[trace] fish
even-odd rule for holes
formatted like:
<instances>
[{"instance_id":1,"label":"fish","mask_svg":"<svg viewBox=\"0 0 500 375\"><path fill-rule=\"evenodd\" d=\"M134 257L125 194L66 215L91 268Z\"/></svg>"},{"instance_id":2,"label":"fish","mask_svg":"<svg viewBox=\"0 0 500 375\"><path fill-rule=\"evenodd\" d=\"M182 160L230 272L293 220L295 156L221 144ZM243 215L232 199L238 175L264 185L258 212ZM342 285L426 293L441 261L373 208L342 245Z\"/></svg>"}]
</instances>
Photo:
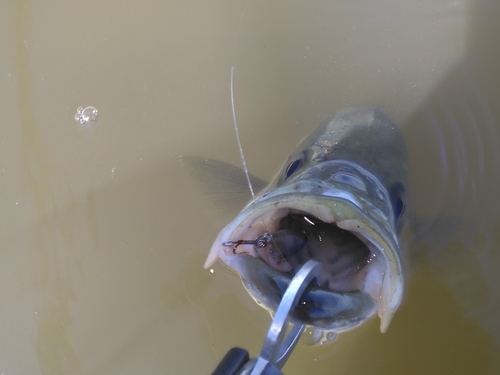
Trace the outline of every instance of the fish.
<instances>
[{"instance_id":1,"label":"fish","mask_svg":"<svg viewBox=\"0 0 500 375\"><path fill-rule=\"evenodd\" d=\"M283 294L294 275L307 260L314 259L323 265L322 275L306 292L294 313L294 317L323 335L350 330L362 324L377 314L380 319L380 331L385 332L403 300L405 284L407 243L409 238L407 221L409 201L407 150L401 132L393 120L379 108L358 107L344 109L323 122L290 153L271 182L257 194L218 234L203 267L210 268L219 259L240 276L247 291L257 303L272 313L276 310Z\"/></svg>"}]
</instances>

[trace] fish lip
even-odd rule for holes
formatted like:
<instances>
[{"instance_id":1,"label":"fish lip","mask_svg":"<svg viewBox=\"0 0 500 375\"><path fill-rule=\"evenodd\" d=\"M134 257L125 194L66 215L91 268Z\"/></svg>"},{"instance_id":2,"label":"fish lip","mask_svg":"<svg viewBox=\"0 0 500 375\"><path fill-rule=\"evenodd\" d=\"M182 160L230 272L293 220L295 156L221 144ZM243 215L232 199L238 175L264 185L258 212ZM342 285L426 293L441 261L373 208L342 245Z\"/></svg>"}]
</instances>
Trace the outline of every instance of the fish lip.
<instances>
[{"instance_id":1,"label":"fish lip","mask_svg":"<svg viewBox=\"0 0 500 375\"><path fill-rule=\"evenodd\" d=\"M360 325L373 316L376 310L376 302L370 297L360 292L337 292L312 284L302 294L296 307L291 313L292 318L325 332L340 332L349 330ZM290 275L278 271L269 266L262 258L256 258L246 254L236 254L233 258L232 265L237 267L244 286L255 301L260 305L272 313L276 311L286 290L292 279ZM310 314L317 306L307 308L307 304L320 305L325 301L329 303L319 307L319 313ZM254 280L257 273L266 275L263 288L263 278L259 278L259 288Z\"/></svg>"},{"instance_id":2,"label":"fish lip","mask_svg":"<svg viewBox=\"0 0 500 375\"><path fill-rule=\"evenodd\" d=\"M385 266L380 295L377 301L377 312L381 319L380 331L385 332L395 312L401 303L404 284L400 248L397 237L391 229L388 218L385 223L378 213L375 218L372 210L363 210L358 199L353 194L337 188L338 194L329 187L331 193L327 196L309 191L300 191L300 181L287 186L286 191L279 189L257 198L244 208L237 217L222 230L213 245L205 266L209 267L218 256L229 266L238 272L238 266L234 263L235 255L232 248L223 247L222 242L241 239L243 235L254 222L260 218L275 213L279 216L279 210L288 210L292 209L309 213L326 222L335 223L340 227L362 236L375 245L383 256ZM255 291L249 290L255 300ZM317 186L321 186L321 181L317 181Z\"/></svg>"}]
</instances>

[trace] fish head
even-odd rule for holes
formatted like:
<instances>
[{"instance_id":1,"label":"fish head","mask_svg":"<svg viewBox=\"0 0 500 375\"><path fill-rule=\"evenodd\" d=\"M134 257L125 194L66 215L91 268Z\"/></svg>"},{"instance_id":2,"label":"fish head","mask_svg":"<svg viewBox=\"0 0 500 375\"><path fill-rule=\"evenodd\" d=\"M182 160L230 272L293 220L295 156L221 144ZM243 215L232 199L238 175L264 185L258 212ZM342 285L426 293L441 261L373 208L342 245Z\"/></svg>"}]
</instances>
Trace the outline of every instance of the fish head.
<instances>
[{"instance_id":1,"label":"fish head","mask_svg":"<svg viewBox=\"0 0 500 375\"><path fill-rule=\"evenodd\" d=\"M220 232L213 245L204 267L208 267L218 258L239 273L246 288L257 302L270 311L275 311L288 281L309 258L323 263L323 274L304 298L309 300L309 308L298 315L302 321L319 330L339 332L355 328L378 312L381 322L381 332L386 331L392 318L402 301L404 285L404 252L403 248L405 207L407 203L406 154L399 130L386 115L376 109L349 109L324 122L291 153L272 182L253 200ZM223 244L229 241L262 238L264 234L270 239L260 246L245 243L231 248Z\"/></svg>"}]
</instances>

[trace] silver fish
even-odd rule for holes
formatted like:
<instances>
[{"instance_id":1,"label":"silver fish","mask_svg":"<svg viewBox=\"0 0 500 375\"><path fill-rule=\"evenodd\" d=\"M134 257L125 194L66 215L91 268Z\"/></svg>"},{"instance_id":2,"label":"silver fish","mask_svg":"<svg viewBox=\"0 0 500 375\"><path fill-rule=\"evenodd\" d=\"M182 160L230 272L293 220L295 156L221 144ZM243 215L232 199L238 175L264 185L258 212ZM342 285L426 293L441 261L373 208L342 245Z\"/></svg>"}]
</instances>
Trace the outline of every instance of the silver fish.
<instances>
[{"instance_id":1,"label":"silver fish","mask_svg":"<svg viewBox=\"0 0 500 375\"><path fill-rule=\"evenodd\" d=\"M283 164L273 181L254 198L218 235L204 265L207 269L219 258L240 275L247 290L258 303L270 311L275 310L290 280L301 265L311 258L323 263L323 273L316 286L310 288L296 312L296 318L323 332L337 332L351 329L361 324L377 313L381 320L380 330L385 333L402 300L404 287L404 240L407 236L405 221L408 202L407 157L403 139L395 123L379 109L353 108L342 111L324 122L298 145Z\"/></svg>"}]
</instances>

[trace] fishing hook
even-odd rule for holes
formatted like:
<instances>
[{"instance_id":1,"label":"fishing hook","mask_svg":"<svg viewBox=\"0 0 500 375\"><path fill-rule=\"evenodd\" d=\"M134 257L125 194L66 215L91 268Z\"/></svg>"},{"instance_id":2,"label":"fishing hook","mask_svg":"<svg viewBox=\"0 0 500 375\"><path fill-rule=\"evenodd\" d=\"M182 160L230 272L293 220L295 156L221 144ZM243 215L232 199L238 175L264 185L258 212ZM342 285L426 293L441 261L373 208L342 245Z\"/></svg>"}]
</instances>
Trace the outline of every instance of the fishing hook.
<instances>
[{"instance_id":1,"label":"fishing hook","mask_svg":"<svg viewBox=\"0 0 500 375\"><path fill-rule=\"evenodd\" d=\"M238 246L243 245L253 245L258 248L262 248L267 246L267 245L272 239L272 234L267 232L259 236L254 240L245 240L241 239L237 241L229 241L222 243L223 246L232 247L233 247L233 253L236 254L236 250Z\"/></svg>"}]
</instances>

